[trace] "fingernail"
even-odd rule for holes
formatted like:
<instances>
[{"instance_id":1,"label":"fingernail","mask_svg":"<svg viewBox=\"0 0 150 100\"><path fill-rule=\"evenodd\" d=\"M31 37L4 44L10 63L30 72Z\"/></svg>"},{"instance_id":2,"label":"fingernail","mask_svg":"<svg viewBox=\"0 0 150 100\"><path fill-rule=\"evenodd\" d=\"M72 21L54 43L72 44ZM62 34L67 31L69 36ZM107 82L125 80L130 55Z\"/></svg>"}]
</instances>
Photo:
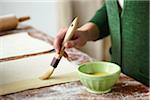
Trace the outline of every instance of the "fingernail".
<instances>
[{"instance_id":1,"label":"fingernail","mask_svg":"<svg viewBox=\"0 0 150 100\"><path fill-rule=\"evenodd\" d=\"M55 49L57 54L58 52L59 54L59 50L57 49Z\"/></svg>"},{"instance_id":2,"label":"fingernail","mask_svg":"<svg viewBox=\"0 0 150 100\"><path fill-rule=\"evenodd\" d=\"M68 48L72 47L72 44L70 43L66 44L68 45Z\"/></svg>"},{"instance_id":3,"label":"fingernail","mask_svg":"<svg viewBox=\"0 0 150 100\"><path fill-rule=\"evenodd\" d=\"M68 43L65 43L64 46L67 47L68 47Z\"/></svg>"}]
</instances>

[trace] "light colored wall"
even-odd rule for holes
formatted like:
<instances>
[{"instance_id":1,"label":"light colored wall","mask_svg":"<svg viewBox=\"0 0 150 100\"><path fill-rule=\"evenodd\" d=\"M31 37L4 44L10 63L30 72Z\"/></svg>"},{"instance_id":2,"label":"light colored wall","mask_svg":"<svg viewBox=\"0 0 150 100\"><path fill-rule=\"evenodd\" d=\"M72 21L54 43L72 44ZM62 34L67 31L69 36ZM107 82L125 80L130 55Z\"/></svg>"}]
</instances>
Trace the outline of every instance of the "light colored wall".
<instances>
[{"instance_id":1,"label":"light colored wall","mask_svg":"<svg viewBox=\"0 0 150 100\"><path fill-rule=\"evenodd\" d=\"M80 25L82 25L86 23L88 21L94 16L96 11L101 8L104 2L103 0L80 0L82 1L78 0L74 0L73 3L73 12L74 16L79 16L80 18ZM104 43L104 41L102 40L98 40L100 41L93 42L89 42L82 48L80 49L83 51L87 53L92 57L99 60L103 60L104 59L103 55L104 57L103 53L104 47L103 49Z\"/></svg>"},{"instance_id":2,"label":"light colored wall","mask_svg":"<svg viewBox=\"0 0 150 100\"><path fill-rule=\"evenodd\" d=\"M10 14L14 14L18 17L22 16L27 15L31 16L31 20L24 23L27 24L28 24L35 27L36 28L50 35L55 36L58 30L58 19L57 6L57 2L54 0L48 0L44 1L36 0L11 0L13 1L9 0L0 0L0 15Z\"/></svg>"}]
</instances>

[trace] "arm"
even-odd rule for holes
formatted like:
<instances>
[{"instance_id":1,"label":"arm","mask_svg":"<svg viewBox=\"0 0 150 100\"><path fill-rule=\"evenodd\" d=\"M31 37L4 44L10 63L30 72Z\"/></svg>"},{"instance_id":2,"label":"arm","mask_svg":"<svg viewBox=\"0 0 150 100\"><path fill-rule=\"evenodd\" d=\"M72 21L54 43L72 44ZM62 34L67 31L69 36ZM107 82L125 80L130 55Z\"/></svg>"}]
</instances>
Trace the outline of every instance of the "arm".
<instances>
[{"instance_id":1,"label":"arm","mask_svg":"<svg viewBox=\"0 0 150 100\"><path fill-rule=\"evenodd\" d=\"M107 16L105 4L101 9L97 11L94 17L87 23L81 27L79 28L78 29L75 33L72 39L73 40L68 41L65 45L66 48L76 47L79 48L86 44L87 41L94 41L104 37L108 35L109 31L108 33L108 25ZM59 31L54 42L54 46L56 50L56 52L58 52L59 53L61 45L62 42L66 33L67 29L63 29Z\"/></svg>"}]
</instances>

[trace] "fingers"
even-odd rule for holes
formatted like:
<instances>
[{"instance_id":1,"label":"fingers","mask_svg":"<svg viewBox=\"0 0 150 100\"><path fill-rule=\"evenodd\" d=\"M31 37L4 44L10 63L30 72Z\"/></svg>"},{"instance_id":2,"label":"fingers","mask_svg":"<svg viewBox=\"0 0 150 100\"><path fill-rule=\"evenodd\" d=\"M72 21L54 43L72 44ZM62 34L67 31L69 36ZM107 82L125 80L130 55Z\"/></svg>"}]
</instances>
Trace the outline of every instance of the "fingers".
<instances>
[{"instance_id":1,"label":"fingers","mask_svg":"<svg viewBox=\"0 0 150 100\"><path fill-rule=\"evenodd\" d=\"M78 39L74 39L76 40L71 40L64 44L65 47L67 48L71 48L76 47L77 48L81 47L80 44L81 41Z\"/></svg>"},{"instance_id":2,"label":"fingers","mask_svg":"<svg viewBox=\"0 0 150 100\"><path fill-rule=\"evenodd\" d=\"M77 30L74 35L72 39L72 40L69 41L64 44L64 45L66 48L70 48L74 47L79 48L86 44L87 40L85 37L85 33L86 32L82 31ZM54 42L54 47L56 51L56 53L59 53L62 46L62 43L64 39L65 35L67 31L67 28L63 29L61 29L58 33L58 34L55 39Z\"/></svg>"},{"instance_id":3,"label":"fingers","mask_svg":"<svg viewBox=\"0 0 150 100\"><path fill-rule=\"evenodd\" d=\"M75 47L76 43L73 41L69 41L63 45L67 48L70 48Z\"/></svg>"},{"instance_id":4,"label":"fingers","mask_svg":"<svg viewBox=\"0 0 150 100\"><path fill-rule=\"evenodd\" d=\"M59 53L61 48L62 43L65 35L67 31L67 28L63 28L65 29L61 29L58 33L54 41L54 47L57 53Z\"/></svg>"}]
</instances>

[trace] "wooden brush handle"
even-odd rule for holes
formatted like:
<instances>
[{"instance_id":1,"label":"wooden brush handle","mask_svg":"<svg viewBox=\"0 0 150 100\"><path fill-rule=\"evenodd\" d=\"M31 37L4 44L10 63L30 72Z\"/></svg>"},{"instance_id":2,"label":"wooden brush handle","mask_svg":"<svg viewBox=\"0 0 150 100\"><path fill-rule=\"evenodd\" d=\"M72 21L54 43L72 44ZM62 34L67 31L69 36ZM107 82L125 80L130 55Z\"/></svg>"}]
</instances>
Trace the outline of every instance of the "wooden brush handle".
<instances>
[{"instance_id":1,"label":"wooden brush handle","mask_svg":"<svg viewBox=\"0 0 150 100\"><path fill-rule=\"evenodd\" d=\"M55 69L56 68L60 60L64 54L64 48L65 50L64 44L71 39L74 33L77 28L78 21L78 17L76 17L71 24L67 31L63 41L61 49L59 54L56 53L56 54L53 59L51 63L51 67L52 65Z\"/></svg>"},{"instance_id":2,"label":"wooden brush handle","mask_svg":"<svg viewBox=\"0 0 150 100\"><path fill-rule=\"evenodd\" d=\"M71 24L68 29L64 38L60 52L60 56L63 56L65 47L64 48L64 44L68 41L71 40L72 36L73 37L75 30L76 32L78 21L78 17L76 17Z\"/></svg>"}]
</instances>

